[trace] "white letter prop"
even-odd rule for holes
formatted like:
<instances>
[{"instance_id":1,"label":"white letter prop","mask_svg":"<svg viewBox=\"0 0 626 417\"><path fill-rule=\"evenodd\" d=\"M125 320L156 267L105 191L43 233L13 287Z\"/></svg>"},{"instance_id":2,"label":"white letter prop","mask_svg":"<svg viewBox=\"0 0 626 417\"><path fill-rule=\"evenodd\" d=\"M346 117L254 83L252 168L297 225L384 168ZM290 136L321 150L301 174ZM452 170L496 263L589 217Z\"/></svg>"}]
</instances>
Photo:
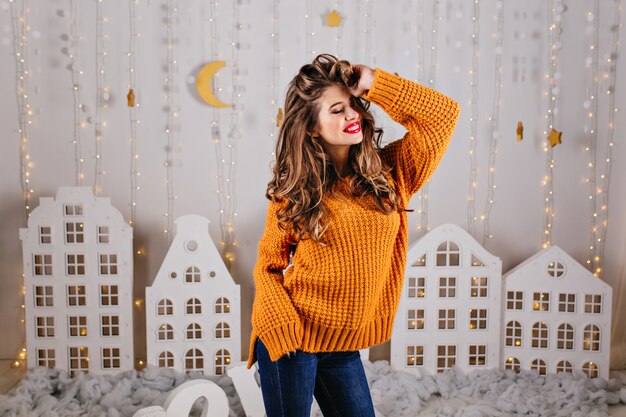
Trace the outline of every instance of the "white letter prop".
<instances>
[{"instance_id":1,"label":"white letter prop","mask_svg":"<svg viewBox=\"0 0 626 417\"><path fill-rule=\"evenodd\" d=\"M227 373L232 380L241 402L247 417L265 417L263 398L261 390L254 377L254 374L257 368L256 364L248 370L245 361L228 368Z\"/></svg>"},{"instance_id":2,"label":"white letter prop","mask_svg":"<svg viewBox=\"0 0 626 417\"><path fill-rule=\"evenodd\" d=\"M207 402L203 408L202 417L228 417L229 413L229 405L226 395L222 389L214 383L208 380L194 380L183 383L169 394L164 404L164 407L156 406L147 407L137 411L132 417L188 417L192 407L196 400L202 397L206 398Z\"/></svg>"}]
</instances>

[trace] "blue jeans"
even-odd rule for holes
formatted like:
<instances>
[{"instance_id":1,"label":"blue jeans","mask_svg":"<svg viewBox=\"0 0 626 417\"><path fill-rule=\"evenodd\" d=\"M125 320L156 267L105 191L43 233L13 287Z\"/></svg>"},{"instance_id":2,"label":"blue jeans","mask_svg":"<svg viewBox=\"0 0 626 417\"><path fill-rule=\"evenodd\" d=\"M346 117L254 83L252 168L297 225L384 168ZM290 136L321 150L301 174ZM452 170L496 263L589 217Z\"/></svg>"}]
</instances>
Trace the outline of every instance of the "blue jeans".
<instances>
[{"instance_id":1,"label":"blue jeans","mask_svg":"<svg viewBox=\"0 0 626 417\"><path fill-rule=\"evenodd\" d=\"M375 415L369 388L361 360L359 351L308 353L298 350L290 356L284 356L272 363L269 354L263 343L258 338L255 346L262 392L267 417L310 417L312 404L314 395L322 412L325 417L374 417Z\"/></svg>"}]
</instances>

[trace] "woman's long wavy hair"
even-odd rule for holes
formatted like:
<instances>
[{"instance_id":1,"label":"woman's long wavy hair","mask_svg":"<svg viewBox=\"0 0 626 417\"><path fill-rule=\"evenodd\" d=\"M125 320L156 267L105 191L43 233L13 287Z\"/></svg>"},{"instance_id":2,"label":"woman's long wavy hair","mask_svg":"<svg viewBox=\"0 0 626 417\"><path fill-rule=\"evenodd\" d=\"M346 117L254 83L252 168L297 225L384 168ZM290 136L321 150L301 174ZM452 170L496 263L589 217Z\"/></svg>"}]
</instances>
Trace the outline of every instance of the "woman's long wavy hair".
<instances>
[{"instance_id":1,"label":"woman's long wavy hair","mask_svg":"<svg viewBox=\"0 0 626 417\"><path fill-rule=\"evenodd\" d=\"M311 64L303 65L289 85L284 106L284 117L276 146L276 161L273 167L273 177L268 184L266 197L274 202L288 200L278 213L280 228L293 230L297 241L304 238L310 238L323 245L322 237L329 224L329 212L322 199L326 193L332 193L332 188L340 177L330 157L325 151L319 137L313 137L309 134L318 128L319 105L318 100L329 86L338 86L350 94L350 88L354 83L351 63L323 53L316 57ZM373 116L369 110L369 101L350 95L350 105L360 114L363 139L359 144L352 145L349 150L348 163L354 174L350 182L350 190L354 196L372 195L378 210L386 214L396 211L402 211L399 198L388 181L389 167L385 166L378 153L382 136L382 129L375 127Z\"/></svg>"}]
</instances>

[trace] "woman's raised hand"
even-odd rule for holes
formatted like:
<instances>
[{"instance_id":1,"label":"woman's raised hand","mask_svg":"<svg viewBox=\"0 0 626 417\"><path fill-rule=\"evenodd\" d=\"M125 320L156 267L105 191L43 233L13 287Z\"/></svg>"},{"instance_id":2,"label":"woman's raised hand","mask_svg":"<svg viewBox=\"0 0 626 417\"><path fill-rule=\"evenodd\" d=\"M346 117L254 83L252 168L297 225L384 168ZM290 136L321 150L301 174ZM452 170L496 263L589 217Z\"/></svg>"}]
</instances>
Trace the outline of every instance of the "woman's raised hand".
<instances>
[{"instance_id":1,"label":"woman's raised hand","mask_svg":"<svg viewBox=\"0 0 626 417\"><path fill-rule=\"evenodd\" d=\"M371 88L374 78L374 71L369 67L365 65L360 64L352 65L352 75L350 78L350 87L352 95L358 97L360 96Z\"/></svg>"}]
</instances>

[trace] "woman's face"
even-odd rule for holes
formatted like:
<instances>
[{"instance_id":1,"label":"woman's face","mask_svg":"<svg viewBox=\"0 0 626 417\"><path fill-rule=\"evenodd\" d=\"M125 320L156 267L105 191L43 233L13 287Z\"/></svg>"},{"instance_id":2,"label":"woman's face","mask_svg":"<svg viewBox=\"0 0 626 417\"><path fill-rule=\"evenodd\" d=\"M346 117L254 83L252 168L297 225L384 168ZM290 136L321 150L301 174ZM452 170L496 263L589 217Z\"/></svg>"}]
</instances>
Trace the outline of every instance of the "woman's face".
<instances>
[{"instance_id":1,"label":"woman's face","mask_svg":"<svg viewBox=\"0 0 626 417\"><path fill-rule=\"evenodd\" d=\"M341 148L350 146L361 142L363 138L361 126L361 118L358 112L351 107L350 100L351 96L338 86L329 86L324 92L318 100L319 113L317 129L313 132L313 136L319 136L325 146L330 149L337 147Z\"/></svg>"}]
</instances>

